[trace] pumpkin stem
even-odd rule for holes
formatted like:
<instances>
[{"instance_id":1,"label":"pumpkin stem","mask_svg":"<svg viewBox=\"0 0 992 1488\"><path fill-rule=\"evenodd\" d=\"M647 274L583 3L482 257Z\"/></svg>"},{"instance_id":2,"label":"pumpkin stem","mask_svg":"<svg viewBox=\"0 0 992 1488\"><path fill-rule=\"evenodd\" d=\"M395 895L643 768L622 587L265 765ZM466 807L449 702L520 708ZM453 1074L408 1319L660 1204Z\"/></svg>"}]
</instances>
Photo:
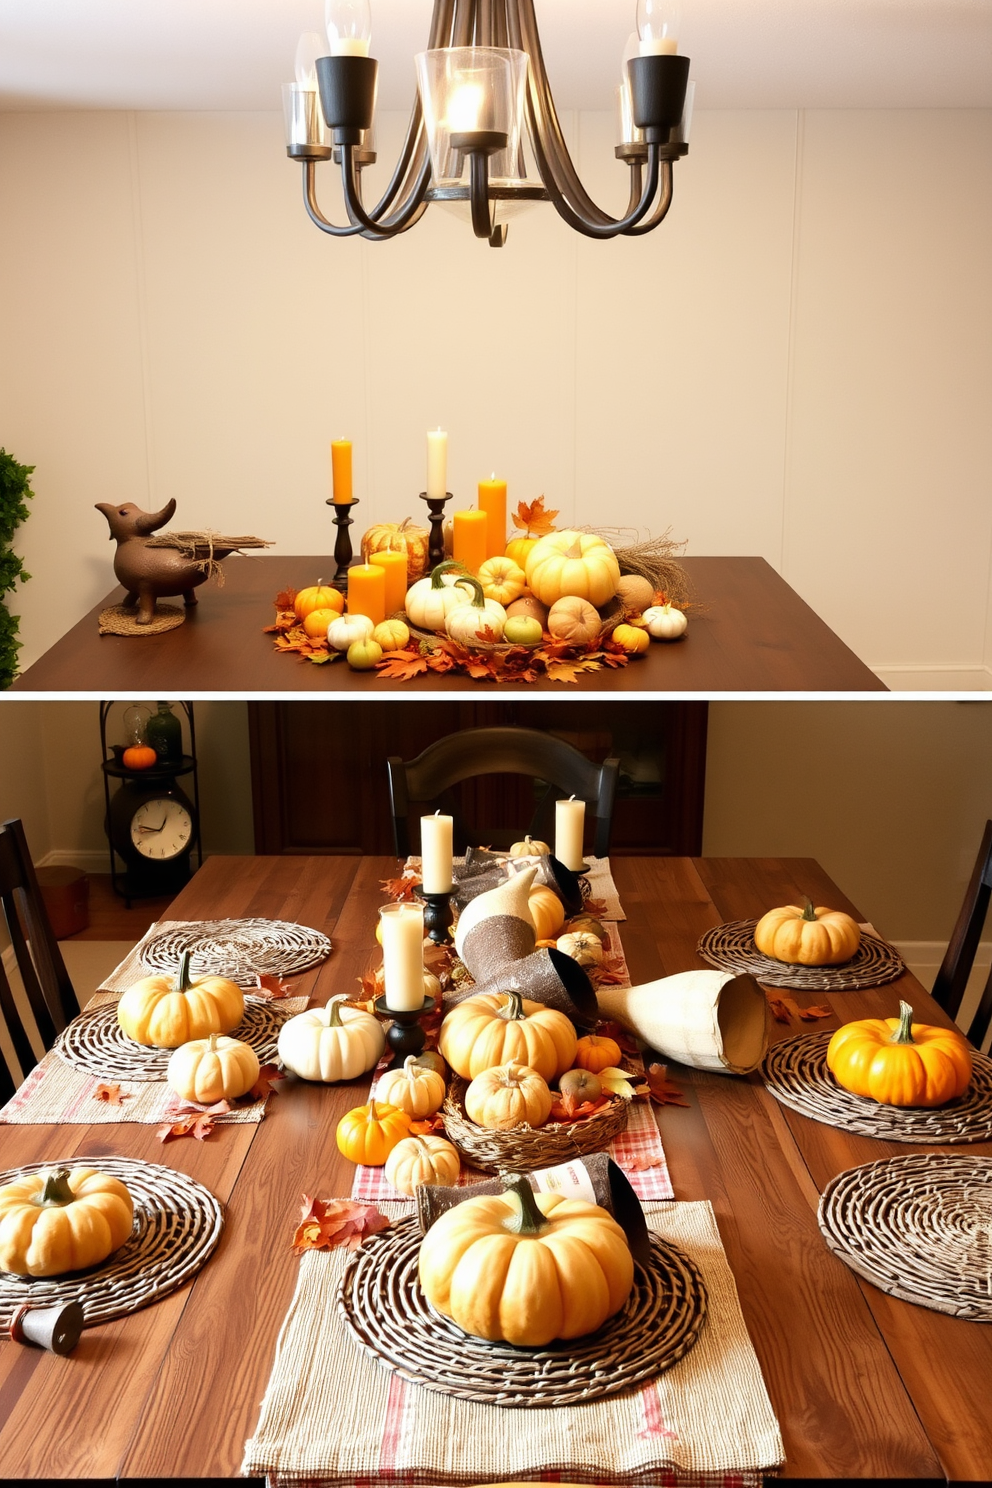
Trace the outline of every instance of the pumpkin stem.
<instances>
[{"instance_id":1,"label":"pumpkin stem","mask_svg":"<svg viewBox=\"0 0 992 1488\"><path fill-rule=\"evenodd\" d=\"M565 553L564 556L569 559L578 559L582 557L582 549L580 540L577 537L575 541Z\"/></svg>"},{"instance_id":2,"label":"pumpkin stem","mask_svg":"<svg viewBox=\"0 0 992 1488\"><path fill-rule=\"evenodd\" d=\"M437 565L431 573L431 587L436 590L447 587L443 581L445 574L455 572L468 576L462 564L453 559L449 559Z\"/></svg>"},{"instance_id":3,"label":"pumpkin stem","mask_svg":"<svg viewBox=\"0 0 992 1488\"><path fill-rule=\"evenodd\" d=\"M519 1206L519 1213L510 1219L506 1227L518 1235L533 1237L542 1233L547 1227L547 1220L537 1205L534 1193L525 1177L517 1175L510 1178L504 1178L505 1191L516 1196Z\"/></svg>"},{"instance_id":4,"label":"pumpkin stem","mask_svg":"<svg viewBox=\"0 0 992 1488\"><path fill-rule=\"evenodd\" d=\"M44 1175L43 1186L39 1194L34 1197L33 1201L37 1206L46 1208L63 1207L75 1201L75 1196L68 1183L68 1169L63 1166L48 1170Z\"/></svg>"},{"instance_id":5,"label":"pumpkin stem","mask_svg":"<svg viewBox=\"0 0 992 1488\"><path fill-rule=\"evenodd\" d=\"M899 1007L899 1022L897 1027L890 1036L889 1042L893 1044L915 1044L912 1033L913 1008L906 1002L901 1000Z\"/></svg>"},{"instance_id":6,"label":"pumpkin stem","mask_svg":"<svg viewBox=\"0 0 992 1488\"><path fill-rule=\"evenodd\" d=\"M190 967L191 953L188 949L182 952L177 980L177 990L182 993L190 991L192 987L192 982L190 976Z\"/></svg>"},{"instance_id":7,"label":"pumpkin stem","mask_svg":"<svg viewBox=\"0 0 992 1488\"><path fill-rule=\"evenodd\" d=\"M506 990L503 995L508 999L507 1004L497 1010L500 1017L506 1021L516 1021L524 1019L526 1015L522 1007L522 997L520 993L514 990Z\"/></svg>"},{"instance_id":8,"label":"pumpkin stem","mask_svg":"<svg viewBox=\"0 0 992 1488\"><path fill-rule=\"evenodd\" d=\"M407 1055L404 1061L403 1070L411 1084L415 1083L419 1076L416 1056L412 1055Z\"/></svg>"},{"instance_id":9,"label":"pumpkin stem","mask_svg":"<svg viewBox=\"0 0 992 1488\"><path fill-rule=\"evenodd\" d=\"M809 897L806 897L803 912L802 919L807 922L815 922L817 919L813 902Z\"/></svg>"},{"instance_id":10,"label":"pumpkin stem","mask_svg":"<svg viewBox=\"0 0 992 1488\"><path fill-rule=\"evenodd\" d=\"M481 610L485 610L485 596L481 583L472 575L466 574L456 580L456 586L461 587L471 588L473 592L469 602L472 606Z\"/></svg>"},{"instance_id":11,"label":"pumpkin stem","mask_svg":"<svg viewBox=\"0 0 992 1488\"><path fill-rule=\"evenodd\" d=\"M328 1022L326 1026L335 1028L343 1026L340 1014L340 1003L345 1000L345 995L342 994L331 999L328 1004L329 1010Z\"/></svg>"}]
</instances>

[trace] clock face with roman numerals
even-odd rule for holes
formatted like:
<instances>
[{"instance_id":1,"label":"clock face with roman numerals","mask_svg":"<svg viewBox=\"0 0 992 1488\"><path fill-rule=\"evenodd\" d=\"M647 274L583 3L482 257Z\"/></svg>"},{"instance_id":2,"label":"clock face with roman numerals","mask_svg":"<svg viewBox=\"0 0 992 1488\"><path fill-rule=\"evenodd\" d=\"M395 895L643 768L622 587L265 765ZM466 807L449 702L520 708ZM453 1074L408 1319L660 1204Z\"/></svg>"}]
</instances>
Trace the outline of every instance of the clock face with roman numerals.
<instances>
[{"instance_id":1,"label":"clock face with roman numerals","mask_svg":"<svg viewBox=\"0 0 992 1488\"><path fill-rule=\"evenodd\" d=\"M135 849L144 857L152 861L169 861L189 850L193 834L193 824L189 811L181 802L169 797L147 799L135 810L130 822L130 837Z\"/></svg>"}]
</instances>

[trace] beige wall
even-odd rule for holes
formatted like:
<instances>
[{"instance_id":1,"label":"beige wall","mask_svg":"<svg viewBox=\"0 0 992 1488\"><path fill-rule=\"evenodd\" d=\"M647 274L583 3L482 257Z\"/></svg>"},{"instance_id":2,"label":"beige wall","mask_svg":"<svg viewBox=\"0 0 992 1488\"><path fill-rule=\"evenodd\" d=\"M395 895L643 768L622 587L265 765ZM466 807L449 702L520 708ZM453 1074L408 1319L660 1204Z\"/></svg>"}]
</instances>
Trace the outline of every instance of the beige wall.
<instances>
[{"instance_id":1,"label":"beige wall","mask_svg":"<svg viewBox=\"0 0 992 1488\"><path fill-rule=\"evenodd\" d=\"M763 553L867 662L900 685L992 686L992 610L990 602L992 419L992 112L778 112L699 114L670 219L655 235L609 245L584 241L541 208L513 224L507 249L493 253L439 207L398 243L329 242L305 220L297 168L284 158L277 114L0 114L0 195L9 229L0 235L0 442L36 469L34 512L20 539L33 580L19 597L27 665L109 588L111 551L94 501L179 502L178 521L273 537L282 552L328 552L326 453L330 436L352 435L362 521L407 515L423 482L425 428L444 424L451 436L450 488L467 504L479 475L502 471L516 500L543 492L565 521L627 523L688 538L690 553ZM606 205L622 205L609 116L587 113L567 120L582 171ZM382 155L392 156L398 119L382 120Z\"/></svg>"},{"instance_id":2,"label":"beige wall","mask_svg":"<svg viewBox=\"0 0 992 1488\"><path fill-rule=\"evenodd\" d=\"M877 701L855 703L714 703L710 708L704 853L715 855L788 855L816 857L885 935L901 942L946 942L987 816L992 816L992 703ZM106 871L96 704L60 702L39 703L10 700L0 705L0 816L23 815L36 859L76 861L94 871ZM205 848L212 852L245 853L253 851L246 705L237 701L196 704Z\"/></svg>"}]
</instances>

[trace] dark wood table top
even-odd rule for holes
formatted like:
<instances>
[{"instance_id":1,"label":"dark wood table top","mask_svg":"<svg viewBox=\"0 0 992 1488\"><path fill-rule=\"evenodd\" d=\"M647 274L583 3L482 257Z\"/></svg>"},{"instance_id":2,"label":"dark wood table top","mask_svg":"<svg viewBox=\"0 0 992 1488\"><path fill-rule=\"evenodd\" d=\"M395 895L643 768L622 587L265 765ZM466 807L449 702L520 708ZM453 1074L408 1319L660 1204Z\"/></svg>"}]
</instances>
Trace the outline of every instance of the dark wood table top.
<instances>
[{"instance_id":1,"label":"dark wood table top","mask_svg":"<svg viewBox=\"0 0 992 1488\"><path fill-rule=\"evenodd\" d=\"M343 693L366 698L398 691L404 695L479 688L470 678L431 673L400 684L351 670L343 661L321 667L277 651L262 629L274 621L274 597L279 590L312 584L329 563L315 557L232 557L225 565L226 585L205 584L197 591L201 600L180 628L159 635L136 637L99 636L96 617L107 605L120 602L125 591L117 588L12 684L16 691L90 692L106 698L134 692L142 696L189 696L193 694ZM568 695L577 692L842 692L885 691L886 687L763 559L755 557L699 557L683 559L702 609L691 615L687 636L676 644L653 643L647 654L621 669L585 674L579 685L543 680L517 691L524 696L545 688Z\"/></svg>"},{"instance_id":2,"label":"dark wood table top","mask_svg":"<svg viewBox=\"0 0 992 1488\"><path fill-rule=\"evenodd\" d=\"M832 1175L855 1164L917 1149L843 1133L800 1117L770 1098L756 1077L737 1078L670 1068L689 1095L689 1106L656 1108L677 1199L712 1202L746 1320L783 1433L787 1456L784 1476L791 1479L959 1482L988 1480L992 1448L987 1396L992 1370L992 1329L891 1299L857 1277L827 1250L815 1222L818 1194ZM260 1125L219 1127L204 1144L184 1139L161 1147L149 1125L3 1127L4 1167L35 1160L119 1153L175 1166L203 1181L228 1207L222 1245L191 1285L132 1317L88 1331L68 1359L10 1345L0 1348L0 1459L5 1479L221 1479L236 1476L271 1369L278 1331L293 1292L298 1266L289 1246L301 1193L348 1194L353 1170L335 1147L336 1118L365 1097L368 1078L329 1088L287 1081ZM627 918L621 933L634 983L701 965L694 950L701 931L724 920L754 915L803 893L864 918L811 859L620 858L612 866ZM380 880L397 869L392 858L211 858L171 906L169 918L265 916L298 920L328 932L335 948L328 962L299 981L318 1000L352 988L369 963ZM825 1029L858 1016L888 1013L906 996L922 1021L948 1022L909 974L884 989L796 996L797 1003L828 1003L836 1013ZM775 1022L774 1039L799 1031Z\"/></svg>"}]
</instances>

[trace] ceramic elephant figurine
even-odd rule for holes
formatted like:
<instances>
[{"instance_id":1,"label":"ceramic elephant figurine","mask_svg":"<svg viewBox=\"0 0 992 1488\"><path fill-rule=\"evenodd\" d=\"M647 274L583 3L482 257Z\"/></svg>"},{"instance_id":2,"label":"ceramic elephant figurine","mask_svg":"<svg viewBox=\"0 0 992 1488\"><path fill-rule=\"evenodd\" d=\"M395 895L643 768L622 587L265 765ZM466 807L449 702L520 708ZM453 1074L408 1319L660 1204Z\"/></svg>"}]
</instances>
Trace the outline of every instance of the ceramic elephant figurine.
<instances>
[{"instance_id":1,"label":"ceramic elephant figurine","mask_svg":"<svg viewBox=\"0 0 992 1488\"><path fill-rule=\"evenodd\" d=\"M177 507L173 498L157 513L144 512L131 502L118 505L100 503L95 507L105 515L110 528L110 536L117 544L114 562L115 575L126 591L125 606L138 605L137 624L146 625L153 619L156 599L182 594L186 606L197 604L195 588L209 577L215 560L219 561L234 551L235 547L204 546L202 553L187 542L175 546L149 545L149 538L172 518Z\"/></svg>"}]
</instances>

